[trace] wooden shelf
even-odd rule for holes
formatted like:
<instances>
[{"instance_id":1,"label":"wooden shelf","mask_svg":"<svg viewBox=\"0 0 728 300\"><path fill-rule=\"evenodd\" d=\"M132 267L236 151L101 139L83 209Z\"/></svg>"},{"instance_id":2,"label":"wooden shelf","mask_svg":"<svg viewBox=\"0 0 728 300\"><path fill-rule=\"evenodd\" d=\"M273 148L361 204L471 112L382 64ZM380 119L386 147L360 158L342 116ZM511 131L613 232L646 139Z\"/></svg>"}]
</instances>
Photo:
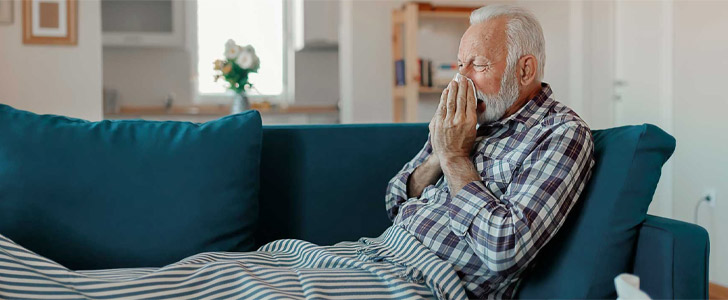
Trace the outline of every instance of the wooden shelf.
<instances>
[{"instance_id":1,"label":"wooden shelf","mask_svg":"<svg viewBox=\"0 0 728 300\"><path fill-rule=\"evenodd\" d=\"M443 18L464 19L469 20L470 12L441 12L429 11L419 12L419 16L423 18Z\"/></svg>"},{"instance_id":2,"label":"wooden shelf","mask_svg":"<svg viewBox=\"0 0 728 300\"><path fill-rule=\"evenodd\" d=\"M419 17L424 18L443 18L464 19L469 20L470 13L478 7L447 6L434 6L430 3L418 2L412 2L405 4L401 10L395 10L396 17L392 19L394 23L403 23L405 19L402 12L405 11L408 5L415 6Z\"/></svg>"},{"instance_id":3,"label":"wooden shelf","mask_svg":"<svg viewBox=\"0 0 728 300\"><path fill-rule=\"evenodd\" d=\"M398 60L404 60L404 73L405 85L395 85L393 91L393 122L417 122L417 109L420 95L441 93L443 89L419 86L419 77L418 64L409 62L416 62L418 58L417 42L420 19L441 19L467 23L471 12L478 7L460 6L435 6L429 3L415 2L407 2L399 9L395 9L392 13L392 49L393 67Z\"/></svg>"},{"instance_id":4,"label":"wooden shelf","mask_svg":"<svg viewBox=\"0 0 728 300\"><path fill-rule=\"evenodd\" d=\"M419 87L417 91L421 94L441 94L443 89L434 87ZM403 98L405 94L405 91L404 86L395 86L394 91L394 96L398 98Z\"/></svg>"}]
</instances>

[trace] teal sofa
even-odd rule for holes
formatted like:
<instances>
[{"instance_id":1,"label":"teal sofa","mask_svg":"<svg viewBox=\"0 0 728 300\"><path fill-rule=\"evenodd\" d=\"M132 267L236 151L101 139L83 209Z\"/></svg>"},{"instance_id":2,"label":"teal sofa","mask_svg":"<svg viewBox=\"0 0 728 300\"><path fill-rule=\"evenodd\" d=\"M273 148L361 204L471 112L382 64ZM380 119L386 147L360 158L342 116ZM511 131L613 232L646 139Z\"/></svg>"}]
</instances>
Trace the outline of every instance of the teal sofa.
<instances>
[{"instance_id":1,"label":"teal sofa","mask_svg":"<svg viewBox=\"0 0 728 300\"><path fill-rule=\"evenodd\" d=\"M568 298L574 299L597 298L616 298L613 278L624 271L641 276L641 288L655 299L672 298L707 299L708 273L708 235L704 229L696 225L645 214L656 186L662 164L669 158L675 148L675 139L652 124L594 131L596 166L587 189L558 233L531 264L519 289L519 298L539 299ZM427 124L371 124L355 125L263 126L259 219L256 240L258 245L280 238L297 238L321 244L331 244L366 236L376 236L391 224L384 210L384 194L388 180L421 148L427 137Z\"/></svg>"},{"instance_id":2,"label":"teal sofa","mask_svg":"<svg viewBox=\"0 0 728 300\"><path fill-rule=\"evenodd\" d=\"M423 146L428 134L427 124L401 124L262 126L259 113L253 110L202 124L184 122L110 121L92 122L60 116L39 115L0 104L0 233L27 248L74 270L164 266L197 253L208 251L251 251L270 241L283 238L297 238L324 245L380 235L391 223L383 207L387 182ZM654 298L707 298L708 248L707 231L692 224L646 215L663 167L675 149L675 138L651 124L593 131L596 164L591 179L564 224L530 264L518 289L518 298L615 299L613 278L620 273L633 273L641 277L641 287Z\"/></svg>"}]
</instances>

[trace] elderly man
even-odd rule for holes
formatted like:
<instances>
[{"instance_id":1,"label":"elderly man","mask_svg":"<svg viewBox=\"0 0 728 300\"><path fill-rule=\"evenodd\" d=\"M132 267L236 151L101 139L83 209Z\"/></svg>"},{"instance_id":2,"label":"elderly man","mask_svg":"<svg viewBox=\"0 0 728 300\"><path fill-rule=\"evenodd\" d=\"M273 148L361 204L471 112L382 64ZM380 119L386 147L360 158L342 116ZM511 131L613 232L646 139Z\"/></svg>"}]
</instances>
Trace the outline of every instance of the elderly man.
<instances>
[{"instance_id":1,"label":"elderly man","mask_svg":"<svg viewBox=\"0 0 728 300\"><path fill-rule=\"evenodd\" d=\"M389 182L386 199L387 210L395 225L405 229L439 256L453 265L471 298L513 298L523 270L559 229L589 179L593 163L593 143L590 128L575 112L555 100L549 85L541 82L545 62L543 33L539 23L531 13L518 7L506 5L489 5L474 11L470 18L471 25L461 38L458 55L459 73L473 80L476 90L475 95L466 80L453 81L443 92L436 112L429 125L430 135L424 148Z\"/></svg>"}]
</instances>

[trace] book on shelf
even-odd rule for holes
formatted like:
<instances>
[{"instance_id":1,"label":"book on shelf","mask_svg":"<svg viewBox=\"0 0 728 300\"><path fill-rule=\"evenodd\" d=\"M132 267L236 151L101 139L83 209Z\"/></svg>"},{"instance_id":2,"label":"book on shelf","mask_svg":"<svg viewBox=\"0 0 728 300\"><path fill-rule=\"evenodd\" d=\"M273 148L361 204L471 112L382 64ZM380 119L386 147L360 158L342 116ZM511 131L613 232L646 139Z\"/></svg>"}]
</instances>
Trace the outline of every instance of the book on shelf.
<instances>
[{"instance_id":1,"label":"book on shelf","mask_svg":"<svg viewBox=\"0 0 728 300\"><path fill-rule=\"evenodd\" d=\"M427 63L428 76L427 77L427 85L428 87L432 87L433 85L433 75L432 64L433 64L432 60L428 60Z\"/></svg>"},{"instance_id":2,"label":"book on shelf","mask_svg":"<svg viewBox=\"0 0 728 300\"><path fill-rule=\"evenodd\" d=\"M405 85L405 72L404 61L405 60L402 59L395 61L395 80L396 80L395 84L398 85Z\"/></svg>"},{"instance_id":3,"label":"book on shelf","mask_svg":"<svg viewBox=\"0 0 728 300\"><path fill-rule=\"evenodd\" d=\"M424 81L423 80L423 60L420 58L418 58L418 67L416 79L419 81L420 85L421 86L422 86Z\"/></svg>"},{"instance_id":4,"label":"book on shelf","mask_svg":"<svg viewBox=\"0 0 728 300\"><path fill-rule=\"evenodd\" d=\"M433 85L434 72L433 71L433 64L432 60L419 58L417 62L418 69L416 74L415 80L419 81L420 86L427 87L432 87ZM399 86L406 84L406 78L405 73L406 71L404 58L399 60L395 61L395 84Z\"/></svg>"},{"instance_id":5,"label":"book on shelf","mask_svg":"<svg viewBox=\"0 0 728 300\"><path fill-rule=\"evenodd\" d=\"M426 60L420 59L418 59L419 67L419 73L418 71L419 76L420 86L426 86L425 84L427 83L425 82L426 76Z\"/></svg>"}]
</instances>

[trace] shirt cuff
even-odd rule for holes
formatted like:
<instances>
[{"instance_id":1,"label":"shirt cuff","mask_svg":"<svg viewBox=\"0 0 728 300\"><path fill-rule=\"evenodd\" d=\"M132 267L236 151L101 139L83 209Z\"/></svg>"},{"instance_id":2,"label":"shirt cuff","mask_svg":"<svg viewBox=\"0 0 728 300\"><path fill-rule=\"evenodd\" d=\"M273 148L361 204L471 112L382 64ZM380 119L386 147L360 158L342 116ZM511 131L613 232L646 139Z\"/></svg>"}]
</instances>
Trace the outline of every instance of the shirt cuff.
<instances>
[{"instance_id":1,"label":"shirt cuff","mask_svg":"<svg viewBox=\"0 0 728 300\"><path fill-rule=\"evenodd\" d=\"M449 205L450 227L457 236L465 236L478 213L489 203L495 204L498 200L484 185L483 181L477 180L469 183L462 188L451 200Z\"/></svg>"},{"instance_id":2,"label":"shirt cuff","mask_svg":"<svg viewBox=\"0 0 728 300\"><path fill-rule=\"evenodd\" d=\"M402 199L401 202L405 202L408 198L407 191L407 187L409 178L413 172L415 170L413 169L409 169L399 173L397 176L399 190L399 195Z\"/></svg>"},{"instance_id":3,"label":"shirt cuff","mask_svg":"<svg viewBox=\"0 0 728 300\"><path fill-rule=\"evenodd\" d=\"M389 187L387 202L387 213L392 221L399 212L399 206L408 200L407 193L407 183L410 176L413 172L415 168L409 168L405 170L398 173L392 181Z\"/></svg>"}]
</instances>

